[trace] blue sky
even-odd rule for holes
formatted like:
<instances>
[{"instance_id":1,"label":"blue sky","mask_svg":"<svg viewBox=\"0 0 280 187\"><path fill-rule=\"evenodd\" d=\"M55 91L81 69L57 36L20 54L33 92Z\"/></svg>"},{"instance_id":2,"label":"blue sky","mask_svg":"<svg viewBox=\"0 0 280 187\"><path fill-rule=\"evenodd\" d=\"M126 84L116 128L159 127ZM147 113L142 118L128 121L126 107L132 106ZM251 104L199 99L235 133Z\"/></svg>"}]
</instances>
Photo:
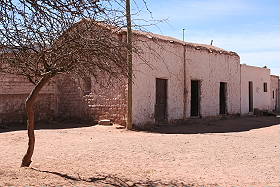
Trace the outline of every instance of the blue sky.
<instances>
[{"instance_id":1,"label":"blue sky","mask_svg":"<svg viewBox=\"0 0 280 187\"><path fill-rule=\"evenodd\" d=\"M185 39L190 42L210 44L210 40L214 40L213 45L236 52L240 55L241 63L263 67L266 66L271 69L272 74L280 75L280 16L279 11L280 5L279 0L147 0L147 5L152 13L153 19L167 19L167 22L161 23L154 27L148 28L149 31L160 34L171 36L182 40L182 29L185 28ZM151 18L147 11L143 11L139 16L147 19ZM141 9L146 10L141 0L135 1Z\"/></svg>"}]
</instances>

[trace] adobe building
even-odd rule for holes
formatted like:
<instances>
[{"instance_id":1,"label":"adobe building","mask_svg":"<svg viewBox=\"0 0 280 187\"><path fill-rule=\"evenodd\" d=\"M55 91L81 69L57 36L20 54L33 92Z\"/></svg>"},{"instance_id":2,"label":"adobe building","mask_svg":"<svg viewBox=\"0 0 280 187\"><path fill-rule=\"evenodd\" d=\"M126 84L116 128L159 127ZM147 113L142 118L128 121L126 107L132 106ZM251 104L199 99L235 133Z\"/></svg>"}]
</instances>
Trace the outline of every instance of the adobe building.
<instances>
[{"instance_id":1,"label":"adobe building","mask_svg":"<svg viewBox=\"0 0 280 187\"><path fill-rule=\"evenodd\" d=\"M139 126L146 124L144 123L170 122L191 117L199 117L216 116L222 114L240 114L240 61L239 57L236 53L227 51L210 45L196 44L184 42L168 37L147 33L141 33L140 37L142 37L141 41L145 40L144 44L150 46L144 48L144 53L141 59L136 56L133 60L133 66L135 77L133 87L133 123Z\"/></svg>"},{"instance_id":2,"label":"adobe building","mask_svg":"<svg viewBox=\"0 0 280 187\"><path fill-rule=\"evenodd\" d=\"M237 53L218 48L211 45L197 44L181 41L173 38L146 32L134 31L134 45L141 48L142 54L133 54L133 68L134 74L132 94L133 100L132 114L133 124L138 127L158 123L170 123L184 119L226 115L251 114L255 108L263 110L274 110L279 104L279 80L278 76L270 76L270 69L244 65L240 65L240 59ZM116 80L107 86L102 87L95 82L93 78L82 79L60 76L53 79L50 84L41 91L39 99L36 104L37 120L47 120L59 118L68 119L79 119L94 120L109 119L118 124L125 124L127 116L127 80ZM21 122L25 121L24 101L33 86L21 77L9 76L1 74L0 79L0 123L10 123Z\"/></svg>"},{"instance_id":3,"label":"adobe building","mask_svg":"<svg viewBox=\"0 0 280 187\"><path fill-rule=\"evenodd\" d=\"M277 112L280 112L280 78L278 81L278 93L277 106ZM277 95L276 96L277 98Z\"/></svg>"},{"instance_id":4,"label":"adobe building","mask_svg":"<svg viewBox=\"0 0 280 187\"><path fill-rule=\"evenodd\" d=\"M247 114L249 113L253 114L255 108L259 109L260 110L271 110L271 87L270 70L267 68L263 68L241 64L241 114Z\"/></svg>"}]
</instances>

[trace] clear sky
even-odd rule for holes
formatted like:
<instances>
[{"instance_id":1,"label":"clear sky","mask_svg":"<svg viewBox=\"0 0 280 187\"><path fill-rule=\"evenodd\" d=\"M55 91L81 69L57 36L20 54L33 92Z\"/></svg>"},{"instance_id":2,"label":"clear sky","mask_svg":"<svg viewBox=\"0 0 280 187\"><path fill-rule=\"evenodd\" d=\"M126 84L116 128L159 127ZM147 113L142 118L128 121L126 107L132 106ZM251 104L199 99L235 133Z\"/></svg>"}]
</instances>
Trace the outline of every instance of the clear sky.
<instances>
[{"instance_id":1,"label":"clear sky","mask_svg":"<svg viewBox=\"0 0 280 187\"><path fill-rule=\"evenodd\" d=\"M261 67L266 66L271 69L272 74L280 75L280 15L279 11L280 5L279 0L147 0L147 5L152 13L153 19L167 19L167 22L158 24L158 28L154 27L147 29L152 32L182 39L182 29L185 28L185 39L190 42L210 44L211 40L214 40L213 45L228 50L237 52L240 56L242 63ZM134 0L143 11L145 7L141 0ZM139 14L147 19L151 18L147 12L144 11Z\"/></svg>"}]
</instances>

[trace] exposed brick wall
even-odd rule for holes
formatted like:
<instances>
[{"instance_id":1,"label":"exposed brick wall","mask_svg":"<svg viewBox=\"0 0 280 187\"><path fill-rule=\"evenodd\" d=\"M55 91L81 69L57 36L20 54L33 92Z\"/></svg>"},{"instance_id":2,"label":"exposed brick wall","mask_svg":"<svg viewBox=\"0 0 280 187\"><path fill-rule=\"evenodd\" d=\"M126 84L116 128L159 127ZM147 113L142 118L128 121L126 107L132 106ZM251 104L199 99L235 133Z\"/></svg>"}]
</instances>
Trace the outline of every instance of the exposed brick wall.
<instances>
[{"instance_id":1,"label":"exposed brick wall","mask_svg":"<svg viewBox=\"0 0 280 187\"><path fill-rule=\"evenodd\" d=\"M25 122L26 118L25 105L25 101L31 90L33 89L34 85L28 82L24 77L4 74L0 74L0 123L21 123ZM49 84L44 87L40 93L40 95L36 102L35 106L36 116L36 120L48 120L52 119L55 115L57 111L57 99L55 93L55 86L52 80Z\"/></svg>"},{"instance_id":2,"label":"exposed brick wall","mask_svg":"<svg viewBox=\"0 0 280 187\"><path fill-rule=\"evenodd\" d=\"M93 81L92 84L92 89L90 94L85 96L85 98L88 104L89 109L89 114L91 118L96 120L109 119L115 123L119 124L124 125L126 124L127 112L127 84L125 80L114 80L110 82L110 83L100 85Z\"/></svg>"},{"instance_id":3,"label":"exposed brick wall","mask_svg":"<svg viewBox=\"0 0 280 187\"><path fill-rule=\"evenodd\" d=\"M50 83L43 88L38 99L37 99L35 108L36 112L36 120L50 120L54 118L67 119L96 120L109 119L116 123L124 125L126 120L127 106L127 97L126 92L127 87L125 81L117 80L111 81L110 84L102 84L103 86L95 82L93 78L89 78L85 80L71 77L66 75L61 75L52 79ZM26 121L25 102L26 99L31 90L34 86L23 77L11 75L2 75L0 77L0 123L22 123ZM108 83L106 80L104 82Z\"/></svg>"},{"instance_id":4,"label":"exposed brick wall","mask_svg":"<svg viewBox=\"0 0 280 187\"><path fill-rule=\"evenodd\" d=\"M31 83L25 78L21 76L6 74L0 74L0 94L29 94L32 89L33 89L34 85ZM53 81L49 81L51 82L44 86L40 92L40 93L49 94L53 94L55 91L55 84L53 84Z\"/></svg>"},{"instance_id":5,"label":"exposed brick wall","mask_svg":"<svg viewBox=\"0 0 280 187\"><path fill-rule=\"evenodd\" d=\"M13 123L24 123L26 120L25 103L26 97L27 99L28 94L1 94L0 97L0 123L8 124ZM40 94L40 96L37 100L35 106L35 118L37 121L40 120L51 120L54 118L56 111L56 96L53 94Z\"/></svg>"},{"instance_id":6,"label":"exposed brick wall","mask_svg":"<svg viewBox=\"0 0 280 187\"><path fill-rule=\"evenodd\" d=\"M62 76L56 79L58 98L58 106L59 116L62 118L70 118L83 119L87 120L96 121L104 119L110 119L112 122L120 124L125 125L126 120L127 106L127 86L126 81L122 80L111 80L109 83L106 79L102 83L98 83L92 78L83 79L73 78L65 76Z\"/></svg>"},{"instance_id":7,"label":"exposed brick wall","mask_svg":"<svg viewBox=\"0 0 280 187\"><path fill-rule=\"evenodd\" d=\"M79 79L76 79L69 76L60 76L56 78L57 95L58 99L58 118L65 119L83 119L87 120L88 119L87 110L87 104L84 99L83 96L82 84L80 83Z\"/></svg>"}]
</instances>

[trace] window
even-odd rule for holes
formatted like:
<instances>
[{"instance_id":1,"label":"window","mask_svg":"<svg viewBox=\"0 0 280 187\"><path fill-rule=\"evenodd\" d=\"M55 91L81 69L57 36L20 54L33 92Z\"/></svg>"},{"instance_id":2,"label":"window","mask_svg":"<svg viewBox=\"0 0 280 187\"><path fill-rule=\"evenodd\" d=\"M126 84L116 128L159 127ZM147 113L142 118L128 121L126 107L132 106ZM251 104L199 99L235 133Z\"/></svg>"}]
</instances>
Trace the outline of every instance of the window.
<instances>
[{"instance_id":1,"label":"window","mask_svg":"<svg viewBox=\"0 0 280 187\"><path fill-rule=\"evenodd\" d=\"M91 89L92 87L91 82L91 78L89 77L84 77L83 79L84 87L83 85L84 89L83 88L84 95L87 95L91 93Z\"/></svg>"},{"instance_id":2,"label":"window","mask_svg":"<svg viewBox=\"0 0 280 187\"><path fill-rule=\"evenodd\" d=\"M273 100L274 98L274 89L273 91Z\"/></svg>"},{"instance_id":3,"label":"window","mask_svg":"<svg viewBox=\"0 0 280 187\"><path fill-rule=\"evenodd\" d=\"M265 81L264 86L264 92L267 92L267 83Z\"/></svg>"}]
</instances>

